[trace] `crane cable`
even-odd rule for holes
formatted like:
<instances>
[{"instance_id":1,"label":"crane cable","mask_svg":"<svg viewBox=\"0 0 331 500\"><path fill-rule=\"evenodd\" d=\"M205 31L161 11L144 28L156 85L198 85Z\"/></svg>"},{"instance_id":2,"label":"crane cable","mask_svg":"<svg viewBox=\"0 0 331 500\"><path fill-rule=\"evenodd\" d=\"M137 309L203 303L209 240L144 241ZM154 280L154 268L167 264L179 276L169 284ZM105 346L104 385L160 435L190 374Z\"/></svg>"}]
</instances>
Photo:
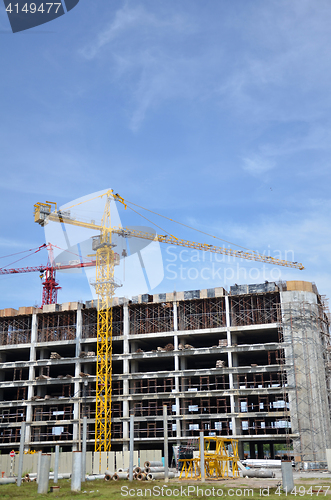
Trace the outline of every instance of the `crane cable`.
<instances>
[{"instance_id":1,"label":"crane cable","mask_svg":"<svg viewBox=\"0 0 331 500\"><path fill-rule=\"evenodd\" d=\"M161 217L198 232L213 238L238 247L250 252L257 253L252 250L242 246L226 240L193 227L163 215L151 210L129 201L122 198L117 195L115 199L123 203L123 200L126 204L130 204ZM128 206L129 208L148 221L158 227L164 231L164 230L138 212L133 209L132 207ZM179 238L174 238L177 239Z\"/></svg>"},{"instance_id":2,"label":"crane cable","mask_svg":"<svg viewBox=\"0 0 331 500\"><path fill-rule=\"evenodd\" d=\"M157 224L150 220L146 217L141 214L137 211L133 209L133 208L129 206L128 208L130 209L138 215L145 219L146 220L160 229L166 233L166 231L161 227L157 225ZM178 238L171 234L170 235L170 236L177 240L178 240Z\"/></svg>"},{"instance_id":3,"label":"crane cable","mask_svg":"<svg viewBox=\"0 0 331 500\"><path fill-rule=\"evenodd\" d=\"M7 267L16 263L28 257L29 257L34 254L39 252L41 249L46 247L48 245L44 244L40 246L36 249L27 250L27 251L31 251L31 252L31 253L17 260L6 265L6 267ZM23 252L18 252L21 253L25 253ZM35 251L33 251L31 250L35 250Z\"/></svg>"}]
</instances>

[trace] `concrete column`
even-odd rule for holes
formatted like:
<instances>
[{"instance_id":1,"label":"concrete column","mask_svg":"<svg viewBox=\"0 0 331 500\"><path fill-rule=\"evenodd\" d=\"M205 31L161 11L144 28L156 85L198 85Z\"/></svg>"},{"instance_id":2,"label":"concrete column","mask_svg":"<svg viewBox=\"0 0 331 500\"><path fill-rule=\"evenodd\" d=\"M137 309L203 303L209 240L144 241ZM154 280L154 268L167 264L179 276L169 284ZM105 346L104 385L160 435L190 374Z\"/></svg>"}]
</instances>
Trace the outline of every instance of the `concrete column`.
<instances>
[{"instance_id":1,"label":"concrete column","mask_svg":"<svg viewBox=\"0 0 331 500\"><path fill-rule=\"evenodd\" d=\"M133 481L133 465L134 457L134 417L133 413L131 413L130 418L130 447L129 466L129 481Z\"/></svg>"},{"instance_id":2,"label":"concrete column","mask_svg":"<svg viewBox=\"0 0 331 500\"><path fill-rule=\"evenodd\" d=\"M41 360L45 359L49 359L49 352L50 352L48 348L44 347L40 349L40 358Z\"/></svg>"},{"instance_id":3,"label":"concrete column","mask_svg":"<svg viewBox=\"0 0 331 500\"><path fill-rule=\"evenodd\" d=\"M174 359L174 366L175 372L179 372L179 365L178 346L179 342L177 333L174 336L174 352L175 350ZM177 331L177 305L174 301L173 305L174 309L174 330ZM176 392L179 392L179 378L177 374L175 377L175 388Z\"/></svg>"},{"instance_id":4,"label":"concrete column","mask_svg":"<svg viewBox=\"0 0 331 500\"><path fill-rule=\"evenodd\" d=\"M129 312L128 305L126 302L123 306L123 352L127 357L129 354ZM123 397L122 410L124 418L129 419L129 403L127 399L129 395L129 382L128 378L123 378ZM122 426L123 424L123 451L128 451L129 427L128 420L124 420ZM123 375L129 375L129 360L124 356L123 363Z\"/></svg>"},{"instance_id":5,"label":"concrete column","mask_svg":"<svg viewBox=\"0 0 331 500\"><path fill-rule=\"evenodd\" d=\"M75 364L75 370L74 393L75 397L81 398L83 396L80 392L80 378L79 374L81 371L81 362L79 357L81 350L82 328L82 315L81 304L78 304L78 308L76 312L76 336L75 357L76 355ZM73 424L73 451L80 450L80 416L80 402L76 401L74 404L74 420L77 420Z\"/></svg>"},{"instance_id":6,"label":"concrete column","mask_svg":"<svg viewBox=\"0 0 331 500\"><path fill-rule=\"evenodd\" d=\"M177 440L176 444L178 447L181 443L180 441L181 435L181 420L180 418L176 418L176 436ZM176 416L180 417L180 398L178 397L176 397Z\"/></svg>"},{"instance_id":7,"label":"concrete column","mask_svg":"<svg viewBox=\"0 0 331 500\"><path fill-rule=\"evenodd\" d=\"M41 465L41 457L42 453L40 450L38 453L37 471L37 484L39 484L40 475Z\"/></svg>"},{"instance_id":8,"label":"concrete column","mask_svg":"<svg viewBox=\"0 0 331 500\"><path fill-rule=\"evenodd\" d=\"M169 466L168 449L168 422L167 409L167 405L163 405L163 418L164 438L164 460L165 478L165 482L169 482L169 469L168 471Z\"/></svg>"},{"instance_id":9,"label":"concrete column","mask_svg":"<svg viewBox=\"0 0 331 500\"><path fill-rule=\"evenodd\" d=\"M55 448L55 456L54 473L54 484L57 484L58 480L59 461L59 445L56 445Z\"/></svg>"},{"instance_id":10,"label":"concrete column","mask_svg":"<svg viewBox=\"0 0 331 500\"><path fill-rule=\"evenodd\" d=\"M86 471L86 462L87 442L87 418L88 417L84 416L83 421L83 429L82 448L82 465L81 476L82 481L85 481Z\"/></svg>"},{"instance_id":11,"label":"concrete column","mask_svg":"<svg viewBox=\"0 0 331 500\"><path fill-rule=\"evenodd\" d=\"M177 306L177 302L174 301L173 303L173 307L174 327L174 331L177 332L178 330L178 323ZM176 354L174 355L175 367L174 366L176 372L177 371L179 370L179 363L178 354ZM178 343L179 343L177 334L175 334L174 337L174 350L177 351L178 351Z\"/></svg>"},{"instance_id":12,"label":"concrete column","mask_svg":"<svg viewBox=\"0 0 331 500\"><path fill-rule=\"evenodd\" d=\"M274 447L274 443L272 442L269 443L270 449L270 458L273 459L275 458Z\"/></svg>"},{"instance_id":13,"label":"concrete column","mask_svg":"<svg viewBox=\"0 0 331 500\"><path fill-rule=\"evenodd\" d=\"M175 388L176 392L179 392L180 383L179 380L179 376L177 375L175 375Z\"/></svg>"},{"instance_id":14,"label":"concrete column","mask_svg":"<svg viewBox=\"0 0 331 500\"><path fill-rule=\"evenodd\" d=\"M174 331L178 331L178 314L177 303L175 300L173 303L173 309L174 325Z\"/></svg>"},{"instance_id":15,"label":"concrete column","mask_svg":"<svg viewBox=\"0 0 331 500\"><path fill-rule=\"evenodd\" d=\"M254 443L250 441L249 443L250 453L250 458L251 458L255 459L256 455L255 454L255 443Z\"/></svg>"},{"instance_id":16,"label":"concrete column","mask_svg":"<svg viewBox=\"0 0 331 500\"><path fill-rule=\"evenodd\" d=\"M229 299L228 295L225 295L225 301L226 323L227 343L230 347L232 344L232 339L230 327L231 327L230 306ZM235 413L235 402L234 395L230 393L230 409L231 413ZM229 349L227 354L228 358L228 367L232 369L233 363L232 353ZM229 373L229 390L234 390L233 373ZM235 434L236 426L236 422L233 416L231 420L232 424L232 434Z\"/></svg>"},{"instance_id":17,"label":"concrete column","mask_svg":"<svg viewBox=\"0 0 331 500\"><path fill-rule=\"evenodd\" d=\"M32 407L31 400L34 395L35 366L31 364L29 367L29 378L30 384L28 388L28 399L26 411L26 424L27 422L26 431L26 442L30 442L31 438L31 429L30 425L32 422L32 413L33 408ZM33 314L32 317L31 340L30 355L30 362L35 363L36 359L36 346L37 338L38 318L37 314Z\"/></svg>"},{"instance_id":18,"label":"concrete column","mask_svg":"<svg viewBox=\"0 0 331 500\"><path fill-rule=\"evenodd\" d=\"M230 312L229 298L228 295L225 295L225 303L226 321L226 326L227 338L228 346L230 346L232 345L231 340L231 336L230 327L231 325Z\"/></svg>"},{"instance_id":19,"label":"concrete column","mask_svg":"<svg viewBox=\"0 0 331 500\"><path fill-rule=\"evenodd\" d=\"M80 441L81 437L79 432L80 426L80 403L76 401L75 400L73 407L73 418L77 421L73 423L73 441L72 451L76 451L79 450L80 446Z\"/></svg>"},{"instance_id":20,"label":"concrete column","mask_svg":"<svg viewBox=\"0 0 331 500\"><path fill-rule=\"evenodd\" d=\"M240 458L240 460L243 460L244 458L244 443L243 441L239 441L238 444L238 454Z\"/></svg>"},{"instance_id":21,"label":"concrete column","mask_svg":"<svg viewBox=\"0 0 331 500\"><path fill-rule=\"evenodd\" d=\"M258 459L264 459L263 443L259 442L257 443L258 453Z\"/></svg>"},{"instance_id":22,"label":"concrete column","mask_svg":"<svg viewBox=\"0 0 331 500\"><path fill-rule=\"evenodd\" d=\"M75 352L76 357L79 357L81 348L82 330L82 315L81 304L78 304L78 308L76 312L76 354Z\"/></svg>"},{"instance_id":23,"label":"concrete column","mask_svg":"<svg viewBox=\"0 0 331 500\"><path fill-rule=\"evenodd\" d=\"M291 461L282 461L281 463L282 479L282 487L286 494L290 493L293 490L294 486L293 472L292 465Z\"/></svg>"},{"instance_id":24,"label":"concrete column","mask_svg":"<svg viewBox=\"0 0 331 500\"><path fill-rule=\"evenodd\" d=\"M40 465L40 474L38 484L38 493L40 494L44 494L48 493L49 478L50 466L50 461L51 455L49 454L41 454Z\"/></svg>"},{"instance_id":25,"label":"concrete column","mask_svg":"<svg viewBox=\"0 0 331 500\"><path fill-rule=\"evenodd\" d=\"M20 445L19 450L19 462L18 469L17 486L21 485L23 469L24 448L25 436L25 432L26 426L25 422L22 422L21 425Z\"/></svg>"},{"instance_id":26,"label":"concrete column","mask_svg":"<svg viewBox=\"0 0 331 500\"><path fill-rule=\"evenodd\" d=\"M81 490L81 463L82 455L80 451L74 451L73 454L72 474L71 481L71 491L76 492L82 491Z\"/></svg>"}]
</instances>

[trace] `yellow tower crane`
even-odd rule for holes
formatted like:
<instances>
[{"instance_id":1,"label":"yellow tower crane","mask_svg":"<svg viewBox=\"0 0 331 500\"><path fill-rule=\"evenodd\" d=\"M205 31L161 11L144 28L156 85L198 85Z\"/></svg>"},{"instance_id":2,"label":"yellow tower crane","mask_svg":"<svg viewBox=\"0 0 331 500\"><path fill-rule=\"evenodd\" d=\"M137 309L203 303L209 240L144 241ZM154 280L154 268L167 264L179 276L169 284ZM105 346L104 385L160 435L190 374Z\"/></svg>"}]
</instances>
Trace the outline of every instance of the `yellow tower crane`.
<instances>
[{"instance_id":1,"label":"yellow tower crane","mask_svg":"<svg viewBox=\"0 0 331 500\"><path fill-rule=\"evenodd\" d=\"M97 359L96 382L96 409L95 432L95 451L109 451L111 447L111 397L112 375L112 301L117 285L114 278L114 266L118 263L112 242L112 234L117 234L124 237L134 237L220 254L303 270L304 266L300 263L277 259L248 250L242 251L179 239L174 236L162 235L139 231L123 227L112 227L111 222L110 204L112 200L119 201L126 209L129 202L110 190L92 199L106 197L105 207L100 226L93 221L87 222L73 218L68 210L73 207L69 207L64 211L57 210L57 204L53 202L38 203L34 205L34 220L42 226L50 222L58 222L73 225L98 231L99 235L93 238L92 248L96 253L96 280L94 284L98 298L97 315Z\"/></svg>"}]
</instances>

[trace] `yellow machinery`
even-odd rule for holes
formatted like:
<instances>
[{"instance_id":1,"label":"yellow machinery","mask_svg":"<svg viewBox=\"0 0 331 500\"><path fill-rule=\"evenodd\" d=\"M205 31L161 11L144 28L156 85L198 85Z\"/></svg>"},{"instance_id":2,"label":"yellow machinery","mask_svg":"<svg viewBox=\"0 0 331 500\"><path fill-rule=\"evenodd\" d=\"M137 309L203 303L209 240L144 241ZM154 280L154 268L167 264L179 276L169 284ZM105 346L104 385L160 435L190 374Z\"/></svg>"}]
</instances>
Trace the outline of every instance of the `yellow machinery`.
<instances>
[{"instance_id":1,"label":"yellow machinery","mask_svg":"<svg viewBox=\"0 0 331 500\"><path fill-rule=\"evenodd\" d=\"M205 477L209 479L218 479L230 477L239 477L238 466L239 457L238 452L238 440L227 438L218 437L204 437L204 453ZM182 466L179 479L201 479L201 456L196 458L179 460Z\"/></svg>"},{"instance_id":2,"label":"yellow machinery","mask_svg":"<svg viewBox=\"0 0 331 500\"><path fill-rule=\"evenodd\" d=\"M34 205L34 221L43 226L49 222L58 222L96 230L99 234L93 241L92 249L96 252L96 278L95 287L98 298L97 341L96 410L95 433L95 451L109 451L111 447L111 414L112 356L112 300L117 286L114 277L114 267L116 263L116 255L113 250L112 234L117 234L124 237L135 237L214 253L223 254L240 258L304 270L303 264L273 258L254 251L242 251L179 239L171 235L160 235L129 229L125 227L112 227L111 222L110 204L112 200L119 201L126 209L129 203L111 189L92 199L107 197L101 225L96 225L94 221L86 222L71 217L68 207L65 212L57 210L57 204L53 202L38 203Z\"/></svg>"}]
</instances>

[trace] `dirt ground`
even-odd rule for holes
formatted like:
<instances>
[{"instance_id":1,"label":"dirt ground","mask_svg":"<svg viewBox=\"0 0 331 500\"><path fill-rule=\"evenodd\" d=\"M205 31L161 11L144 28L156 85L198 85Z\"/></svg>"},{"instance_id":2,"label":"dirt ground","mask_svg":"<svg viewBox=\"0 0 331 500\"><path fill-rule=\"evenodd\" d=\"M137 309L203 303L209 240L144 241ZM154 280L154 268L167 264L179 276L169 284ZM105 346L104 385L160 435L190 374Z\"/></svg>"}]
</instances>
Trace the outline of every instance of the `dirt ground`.
<instances>
[{"instance_id":1,"label":"dirt ground","mask_svg":"<svg viewBox=\"0 0 331 500\"><path fill-rule=\"evenodd\" d=\"M282 480L281 469L272 469L275 474L275 478L241 478L243 477L224 479L216 482L221 483L225 486L223 487L254 488L277 488L277 486L281 484ZM325 472L315 471L303 472L293 470L294 483L297 485L302 484L316 485L331 484L331 472ZM206 480L206 484L212 484L216 480ZM183 481L183 483L195 484L197 482L187 481Z\"/></svg>"}]
</instances>

